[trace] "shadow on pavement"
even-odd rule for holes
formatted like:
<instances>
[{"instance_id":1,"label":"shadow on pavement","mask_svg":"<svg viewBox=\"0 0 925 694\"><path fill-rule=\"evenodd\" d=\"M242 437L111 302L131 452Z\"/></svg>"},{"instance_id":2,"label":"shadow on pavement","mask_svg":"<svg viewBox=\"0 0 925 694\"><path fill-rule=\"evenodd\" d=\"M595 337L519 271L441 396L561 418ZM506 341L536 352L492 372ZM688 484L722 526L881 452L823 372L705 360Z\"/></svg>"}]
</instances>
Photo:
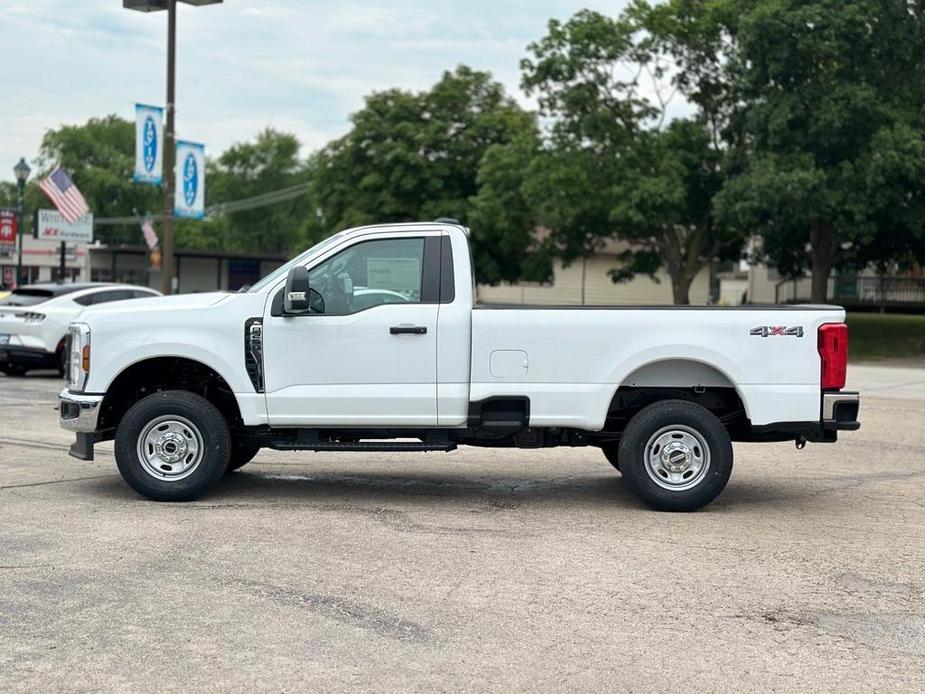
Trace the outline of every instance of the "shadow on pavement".
<instances>
[{"instance_id":1,"label":"shadow on pavement","mask_svg":"<svg viewBox=\"0 0 925 694\"><path fill-rule=\"evenodd\" d=\"M342 472L314 472L275 466L272 471L251 469L231 473L204 498L181 507L264 507L327 504L348 505L381 505L389 502L418 505L432 511L435 505L446 503L448 509L473 504L497 509L516 508L526 504L570 505L579 508L622 508L645 509L619 475L582 475L551 478L445 475L412 471L402 474L375 472L359 474L354 470ZM758 510L774 507L780 510L803 505L822 495L837 493L851 485L832 483L810 488L791 479L737 482L734 477L719 498L700 512L737 512ZM124 503L143 499L115 475L82 480L80 493Z\"/></svg>"}]
</instances>

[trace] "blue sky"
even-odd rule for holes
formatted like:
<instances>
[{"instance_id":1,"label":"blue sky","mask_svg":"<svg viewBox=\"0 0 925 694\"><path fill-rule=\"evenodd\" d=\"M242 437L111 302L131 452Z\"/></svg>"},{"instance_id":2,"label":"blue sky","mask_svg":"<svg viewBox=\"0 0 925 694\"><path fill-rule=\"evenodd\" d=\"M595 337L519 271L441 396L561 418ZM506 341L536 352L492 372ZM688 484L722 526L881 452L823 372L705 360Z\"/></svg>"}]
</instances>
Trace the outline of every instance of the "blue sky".
<instances>
[{"instance_id":1,"label":"blue sky","mask_svg":"<svg viewBox=\"0 0 925 694\"><path fill-rule=\"evenodd\" d=\"M442 72L461 63L490 71L520 99L518 66L528 43L543 36L549 17L565 19L584 6L615 15L626 2L495 0L442 1L400 0L384 2L289 0L225 0L224 4L197 8L181 4L178 26L178 137L206 143L208 153L216 154L232 143L248 139L267 125L297 134L307 153L348 130L348 115L361 107L364 94L393 86L422 90L437 80ZM123 10L121 0L0 0L3 34L4 75L0 105L0 178L9 180L18 157L34 158L44 130L111 113L132 119L134 102L161 105L164 101L166 13L145 14Z\"/></svg>"}]
</instances>

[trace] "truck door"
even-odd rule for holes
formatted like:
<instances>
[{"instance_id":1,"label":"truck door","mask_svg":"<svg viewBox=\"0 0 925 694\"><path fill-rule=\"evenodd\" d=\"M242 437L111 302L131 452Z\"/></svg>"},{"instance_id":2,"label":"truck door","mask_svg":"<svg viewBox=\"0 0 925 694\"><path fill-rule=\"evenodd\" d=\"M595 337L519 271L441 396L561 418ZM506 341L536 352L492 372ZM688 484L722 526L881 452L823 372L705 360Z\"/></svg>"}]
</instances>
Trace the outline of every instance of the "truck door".
<instances>
[{"instance_id":1,"label":"truck door","mask_svg":"<svg viewBox=\"0 0 925 694\"><path fill-rule=\"evenodd\" d=\"M312 313L298 316L282 316L282 288L275 290L264 317L264 358L268 420L271 425L327 426L432 426L437 424L437 326L439 291L440 238L439 231L410 235L360 237L353 244L309 267Z\"/></svg>"}]
</instances>

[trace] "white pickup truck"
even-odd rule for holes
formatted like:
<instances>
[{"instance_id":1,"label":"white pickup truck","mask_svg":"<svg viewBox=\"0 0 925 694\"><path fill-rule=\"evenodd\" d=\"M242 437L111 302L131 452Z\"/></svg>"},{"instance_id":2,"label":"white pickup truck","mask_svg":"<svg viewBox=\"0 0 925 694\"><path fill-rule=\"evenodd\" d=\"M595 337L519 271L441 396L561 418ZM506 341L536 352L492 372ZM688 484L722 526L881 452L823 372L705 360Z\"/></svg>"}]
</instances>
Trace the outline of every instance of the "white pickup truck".
<instances>
[{"instance_id":1,"label":"white pickup truck","mask_svg":"<svg viewBox=\"0 0 925 694\"><path fill-rule=\"evenodd\" d=\"M92 461L95 442L114 439L117 465L127 484L149 499L170 501L195 499L264 449L325 451L451 451L459 445L514 447L597 446L647 504L661 510L694 510L712 501L727 484L733 464L732 441L834 442L838 431L858 429L859 394L844 391L847 355L845 310L834 306L740 307L518 307L476 305L467 230L455 224L437 222L372 226L342 231L313 247L244 292L177 296L112 304L69 326L68 388L59 396L61 426L78 434L70 455Z\"/></svg>"}]
</instances>

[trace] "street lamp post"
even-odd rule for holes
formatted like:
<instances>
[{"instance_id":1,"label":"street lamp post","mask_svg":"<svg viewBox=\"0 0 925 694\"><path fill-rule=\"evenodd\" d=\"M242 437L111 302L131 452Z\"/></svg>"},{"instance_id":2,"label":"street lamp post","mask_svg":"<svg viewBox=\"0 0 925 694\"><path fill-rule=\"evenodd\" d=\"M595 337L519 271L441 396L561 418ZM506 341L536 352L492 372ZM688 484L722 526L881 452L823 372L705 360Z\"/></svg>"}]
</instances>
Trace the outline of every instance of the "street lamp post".
<instances>
[{"instance_id":1,"label":"street lamp post","mask_svg":"<svg viewBox=\"0 0 925 694\"><path fill-rule=\"evenodd\" d=\"M22 286L23 263L24 208L24 197L25 185L31 172L31 169L25 159L21 158L19 162L15 165L13 170L17 181L18 189L18 237L17 241L18 245L16 283L17 287Z\"/></svg>"},{"instance_id":2,"label":"street lamp post","mask_svg":"<svg viewBox=\"0 0 925 694\"><path fill-rule=\"evenodd\" d=\"M144 12L168 10L166 119L163 156L164 166L165 217L163 231L162 266L162 291L165 295L174 293L174 278L175 272L173 223L175 198L175 88L176 54L176 30L177 0L123 0L123 8ZM221 3L224 0L178 0L187 4L197 6Z\"/></svg>"}]
</instances>

